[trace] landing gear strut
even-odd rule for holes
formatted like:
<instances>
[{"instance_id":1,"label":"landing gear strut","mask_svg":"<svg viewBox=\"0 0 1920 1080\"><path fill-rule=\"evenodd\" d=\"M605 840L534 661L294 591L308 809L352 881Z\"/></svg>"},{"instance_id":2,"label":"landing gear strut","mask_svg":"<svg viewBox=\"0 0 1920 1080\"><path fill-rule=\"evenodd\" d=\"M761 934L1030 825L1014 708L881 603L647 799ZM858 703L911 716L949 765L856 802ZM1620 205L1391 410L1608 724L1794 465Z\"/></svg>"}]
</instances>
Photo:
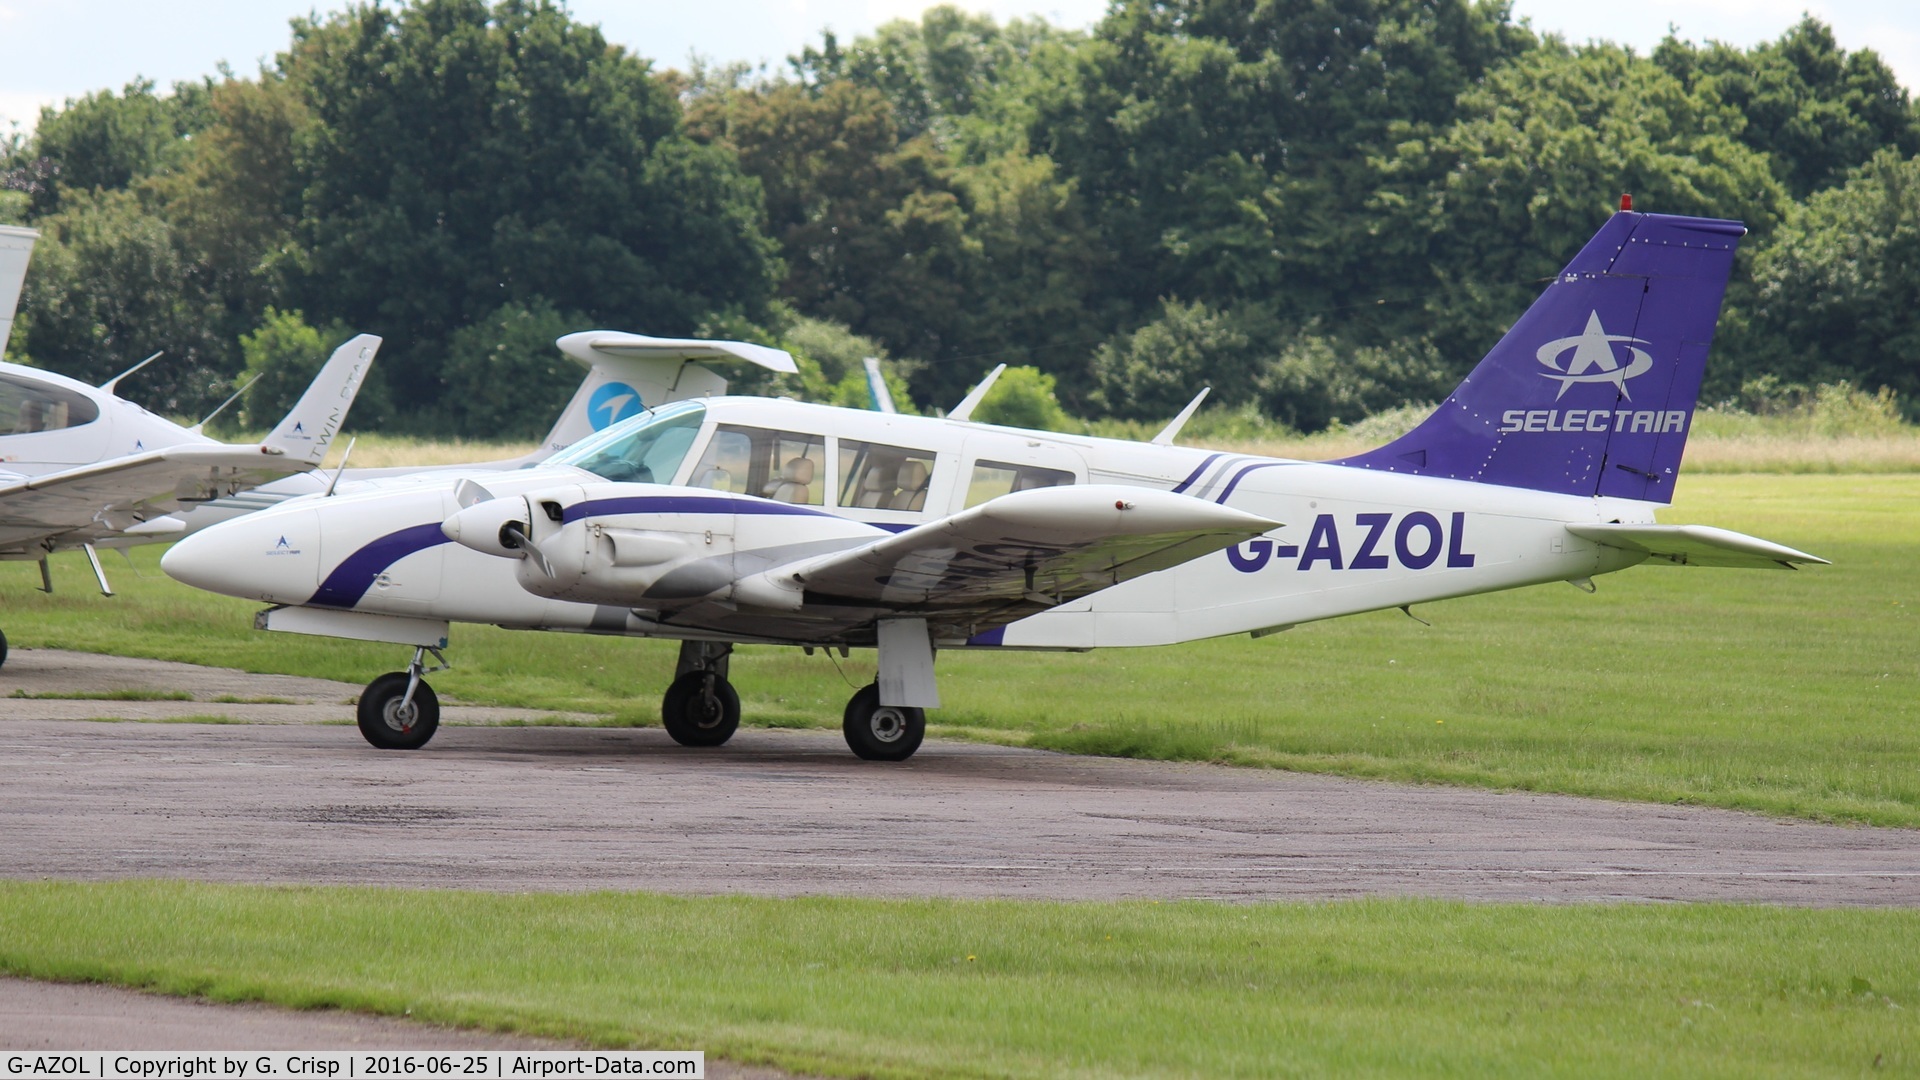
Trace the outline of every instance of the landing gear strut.
<instances>
[{"instance_id":1,"label":"landing gear strut","mask_svg":"<svg viewBox=\"0 0 1920 1080\"><path fill-rule=\"evenodd\" d=\"M902 761L912 756L920 746L925 734L925 711L919 707L881 705L878 683L866 686L853 696L846 708L843 721L843 734L851 750L862 759L880 761Z\"/></svg>"},{"instance_id":2,"label":"landing gear strut","mask_svg":"<svg viewBox=\"0 0 1920 1080\"><path fill-rule=\"evenodd\" d=\"M440 712L436 695L422 677L433 672L445 670L450 666L437 647L418 647L407 671L384 674L371 681L361 695L358 707L358 726L365 739L376 748L412 750L424 746L437 730ZM424 661L429 653L437 665L429 669Z\"/></svg>"},{"instance_id":3,"label":"landing gear strut","mask_svg":"<svg viewBox=\"0 0 1920 1080\"><path fill-rule=\"evenodd\" d=\"M678 744L691 747L713 747L727 743L737 728L740 717L739 697L727 678L732 644L686 641L682 645L675 679L663 696L662 715L665 730Z\"/></svg>"}]
</instances>

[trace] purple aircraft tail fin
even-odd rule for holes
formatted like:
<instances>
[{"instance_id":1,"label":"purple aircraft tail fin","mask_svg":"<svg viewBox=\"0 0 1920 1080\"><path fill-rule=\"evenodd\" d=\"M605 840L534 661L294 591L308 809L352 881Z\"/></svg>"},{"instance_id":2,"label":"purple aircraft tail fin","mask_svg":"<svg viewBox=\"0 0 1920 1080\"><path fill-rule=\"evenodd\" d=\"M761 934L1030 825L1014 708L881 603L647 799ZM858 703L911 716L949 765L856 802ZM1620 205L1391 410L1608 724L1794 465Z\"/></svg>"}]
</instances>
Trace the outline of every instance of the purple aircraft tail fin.
<instances>
[{"instance_id":1,"label":"purple aircraft tail fin","mask_svg":"<svg viewBox=\"0 0 1920 1080\"><path fill-rule=\"evenodd\" d=\"M1620 212L1610 219L1435 413L1399 440L1336 464L1571 494L1669 502L1738 240L1746 230L1735 221Z\"/></svg>"}]
</instances>

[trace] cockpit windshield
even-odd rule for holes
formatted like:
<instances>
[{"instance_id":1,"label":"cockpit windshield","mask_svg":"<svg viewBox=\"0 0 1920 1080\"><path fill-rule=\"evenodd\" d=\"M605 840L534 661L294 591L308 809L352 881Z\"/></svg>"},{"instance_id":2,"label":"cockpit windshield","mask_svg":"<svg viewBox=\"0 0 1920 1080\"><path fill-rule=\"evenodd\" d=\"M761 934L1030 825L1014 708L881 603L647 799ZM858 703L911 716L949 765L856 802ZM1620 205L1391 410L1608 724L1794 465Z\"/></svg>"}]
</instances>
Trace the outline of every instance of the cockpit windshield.
<instances>
[{"instance_id":1,"label":"cockpit windshield","mask_svg":"<svg viewBox=\"0 0 1920 1080\"><path fill-rule=\"evenodd\" d=\"M586 470L612 482L671 483L700 429L706 408L695 401L674 402L614 425L570 447L542 463L566 465Z\"/></svg>"}]
</instances>

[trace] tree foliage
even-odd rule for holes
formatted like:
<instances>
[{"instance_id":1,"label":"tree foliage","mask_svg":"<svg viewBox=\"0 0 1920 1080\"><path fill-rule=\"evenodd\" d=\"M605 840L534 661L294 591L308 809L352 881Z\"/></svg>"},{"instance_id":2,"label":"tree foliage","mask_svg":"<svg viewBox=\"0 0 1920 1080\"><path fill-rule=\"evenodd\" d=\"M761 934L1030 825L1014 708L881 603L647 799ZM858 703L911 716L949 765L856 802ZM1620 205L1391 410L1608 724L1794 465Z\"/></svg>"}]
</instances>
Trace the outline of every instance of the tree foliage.
<instances>
[{"instance_id":1,"label":"tree foliage","mask_svg":"<svg viewBox=\"0 0 1920 1080\"><path fill-rule=\"evenodd\" d=\"M425 408L435 399L435 365L452 333L508 303L558 302L596 322L642 326L662 335L685 335L714 308L762 309L770 296L776 267L760 228L758 193L727 156L683 137L676 103L645 62L607 44L597 28L573 22L559 7L531 0L426 0L399 10L365 6L322 21L296 21L293 48L282 62L314 113L299 155L306 268L295 294L353 324L383 331L399 345L383 366L401 404Z\"/></svg>"},{"instance_id":2,"label":"tree foliage","mask_svg":"<svg viewBox=\"0 0 1920 1080\"><path fill-rule=\"evenodd\" d=\"M563 313L538 296L530 304L508 302L475 323L455 331L449 340L447 357L441 368L440 429L476 439L532 441L545 434L571 397L584 370L558 350L555 339L579 329L588 321L577 313Z\"/></svg>"},{"instance_id":3,"label":"tree foliage","mask_svg":"<svg viewBox=\"0 0 1920 1080\"><path fill-rule=\"evenodd\" d=\"M1915 402L1912 190L1920 115L1878 55L1844 49L1810 16L1754 48L1666 39L1649 58L1606 42L1575 46L1515 23L1504 0L1118 0L1088 33L939 6L847 42L825 33L776 74L739 65L659 72L550 0L405 0L294 20L287 50L251 78L226 73L162 91L140 79L48 109L31 137L0 140L0 218L43 230L15 342L38 363L99 379L159 347L174 355L128 389L163 408L194 412L217 400L244 370L272 370L249 408L274 410L330 334L366 329L387 339L368 399L392 401L363 415L459 435L535 435L578 379L549 338L584 326L753 338L793 350L800 374L737 373L740 389L864 405L864 356L881 357L898 401L951 405L995 363L1010 364L1007 391L1045 427L1070 414L1162 421L1208 384L1221 407L1309 429L1447 392L1601 222L1624 190L1650 211L1741 218L1750 228L1729 294L1707 391L1729 397L1754 378L1892 389Z\"/></svg>"},{"instance_id":4,"label":"tree foliage","mask_svg":"<svg viewBox=\"0 0 1920 1080\"><path fill-rule=\"evenodd\" d=\"M1829 27L1808 15L1776 41L1745 51L1717 41L1698 47L1669 37L1654 51L1654 62L1684 82L1691 92L1721 100L1743 118L1736 137L1769 160L1775 175L1796 200L1836 184L1885 147L1909 156L1920 150L1920 121L1888 66L1872 51L1846 52L1838 47Z\"/></svg>"},{"instance_id":5,"label":"tree foliage","mask_svg":"<svg viewBox=\"0 0 1920 1080\"><path fill-rule=\"evenodd\" d=\"M156 351L165 351L166 359L147 368L124 389L163 410L188 413L226 396L225 359L231 346L211 336L220 319L192 282L193 268L183 257L170 224L145 212L130 192L91 190L65 193L61 211L33 222L41 232L21 301L21 319L14 332L34 361L88 382L102 382Z\"/></svg>"},{"instance_id":6,"label":"tree foliage","mask_svg":"<svg viewBox=\"0 0 1920 1080\"><path fill-rule=\"evenodd\" d=\"M239 378L240 410L237 419L244 428L255 431L268 431L293 408L340 341L351 336L351 332L338 323L321 330L308 325L302 313L268 307L258 327L239 339L245 366ZM354 416L380 411L378 402L356 399ZM369 398L378 396L376 392L362 395Z\"/></svg>"},{"instance_id":7,"label":"tree foliage","mask_svg":"<svg viewBox=\"0 0 1920 1080\"><path fill-rule=\"evenodd\" d=\"M1748 372L1765 371L1787 381L1808 384L1850 380L1895 391L1910 411L1920 402L1920 369L1913 361L1920 353L1920 158L1903 158L1895 151L1885 149L1843 186L1816 194L1793 212L1773 243L1755 261L1752 321L1742 327L1740 344L1755 361Z\"/></svg>"}]
</instances>

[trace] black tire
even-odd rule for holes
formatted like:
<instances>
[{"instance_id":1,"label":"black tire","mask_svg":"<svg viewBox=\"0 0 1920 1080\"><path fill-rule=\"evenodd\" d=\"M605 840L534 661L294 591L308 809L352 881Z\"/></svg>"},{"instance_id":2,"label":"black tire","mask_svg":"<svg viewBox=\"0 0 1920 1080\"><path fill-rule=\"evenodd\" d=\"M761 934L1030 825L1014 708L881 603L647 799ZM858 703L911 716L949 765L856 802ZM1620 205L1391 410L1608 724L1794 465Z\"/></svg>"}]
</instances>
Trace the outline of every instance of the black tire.
<instances>
[{"instance_id":1,"label":"black tire","mask_svg":"<svg viewBox=\"0 0 1920 1080\"><path fill-rule=\"evenodd\" d=\"M357 713L359 730L370 744L379 749L413 750L424 746L437 731L440 710L436 695L423 680L417 688L405 714L399 708L407 690L409 675L403 671L383 675L371 681L360 696Z\"/></svg>"},{"instance_id":2,"label":"black tire","mask_svg":"<svg viewBox=\"0 0 1920 1080\"><path fill-rule=\"evenodd\" d=\"M739 697L727 679L701 671L690 671L676 678L663 696L662 717L665 730L679 744L690 747L714 747L726 743L737 730L741 713ZM713 678L713 695L710 701L704 691L707 678Z\"/></svg>"},{"instance_id":3,"label":"black tire","mask_svg":"<svg viewBox=\"0 0 1920 1080\"><path fill-rule=\"evenodd\" d=\"M879 761L903 761L912 756L921 745L925 732L925 713L920 707L880 706L878 684L870 684L853 695L844 713L843 734L850 748L861 759Z\"/></svg>"},{"instance_id":4,"label":"black tire","mask_svg":"<svg viewBox=\"0 0 1920 1080\"><path fill-rule=\"evenodd\" d=\"M0 665L4 665L6 659L8 654L8 645L7 640L3 632L0 632Z\"/></svg>"}]
</instances>

